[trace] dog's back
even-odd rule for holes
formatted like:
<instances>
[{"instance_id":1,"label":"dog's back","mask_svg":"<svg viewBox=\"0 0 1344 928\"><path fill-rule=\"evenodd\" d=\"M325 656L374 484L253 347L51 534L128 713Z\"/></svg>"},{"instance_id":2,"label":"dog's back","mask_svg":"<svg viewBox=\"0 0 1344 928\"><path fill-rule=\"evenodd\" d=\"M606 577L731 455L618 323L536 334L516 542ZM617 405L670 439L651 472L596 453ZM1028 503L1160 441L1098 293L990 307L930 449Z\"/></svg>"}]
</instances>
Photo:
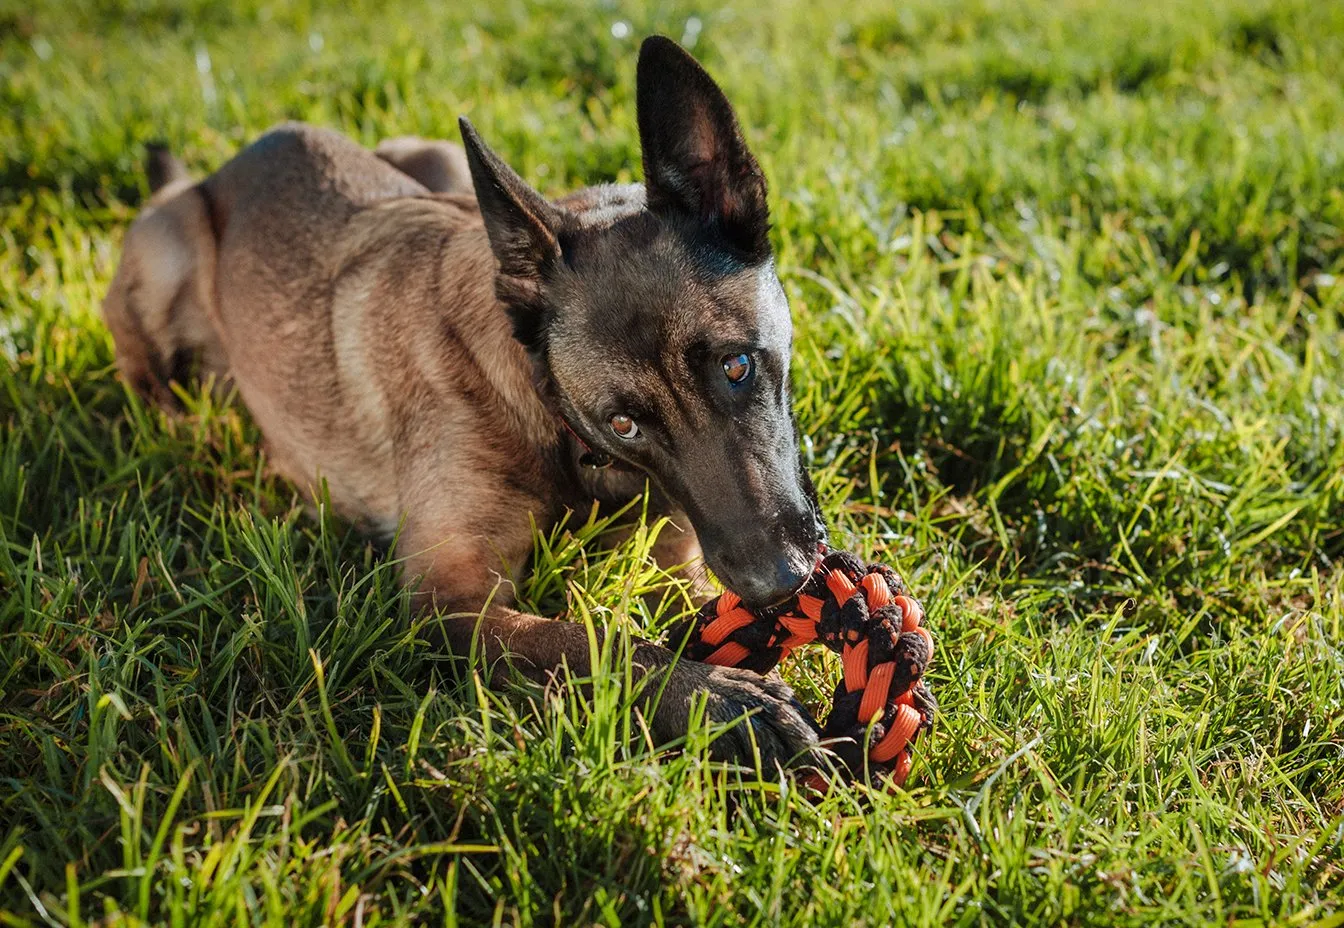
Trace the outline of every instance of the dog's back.
<instances>
[{"instance_id":1,"label":"dog's back","mask_svg":"<svg viewBox=\"0 0 1344 928\"><path fill-rule=\"evenodd\" d=\"M337 346L343 332L362 330L359 319L335 319L334 291L351 256L352 221L374 203L427 194L426 188L336 132L288 123L266 133L198 185L210 213L222 286L215 291L214 324L238 391L267 439L273 464L300 486L311 488L319 467L349 516L376 524L387 504L376 480L361 479L366 469L385 467L386 421L381 415L351 415L349 410L367 408L375 383L347 384ZM345 398L352 391L362 399L350 404ZM368 257L385 261L387 253Z\"/></svg>"},{"instance_id":2,"label":"dog's back","mask_svg":"<svg viewBox=\"0 0 1344 928\"><path fill-rule=\"evenodd\" d=\"M205 373L230 377L266 437L273 466L299 485L313 491L316 477L325 478L345 514L380 532L394 531L397 506L393 439L404 405L429 400L424 394L447 391L477 398L471 415L530 419L543 431L551 426L529 385L525 358L493 300L493 258L472 196L432 192L390 161L405 159L405 144L378 155L331 131L288 123L269 131L203 181L194 184L165 152L150 150L150 177L167 181L129 231L123 261L104 307L126 377L144 393L170 400L169 380L180 379L190 361ZM429 160L427 179L454 183L452 148L439 142L438 157ZM437 337L457 329L472 335L446 354ZM528 441L504 441L508 453L525 463ZM377 357L402 359L393 367L371 363ZM427 362L409 377L417 358ZM455 269L445 282L444 263ZM403 168L422 167L414 157Z\"/></svg>"}]
</instances>

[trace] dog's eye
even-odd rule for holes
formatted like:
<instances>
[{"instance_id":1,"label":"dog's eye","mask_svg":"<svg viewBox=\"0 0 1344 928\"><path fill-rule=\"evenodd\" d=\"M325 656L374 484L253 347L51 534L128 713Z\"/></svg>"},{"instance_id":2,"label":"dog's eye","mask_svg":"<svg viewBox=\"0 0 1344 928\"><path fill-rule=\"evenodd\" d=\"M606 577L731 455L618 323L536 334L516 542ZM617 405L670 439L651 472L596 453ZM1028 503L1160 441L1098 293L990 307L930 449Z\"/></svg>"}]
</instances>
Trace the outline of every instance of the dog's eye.
<instances>
[{"instance_id":1,"label":"dog's eye","mask_svg":"<svg viewBox=\"0 0 1344 928\"><path fill-rule=\"evenodd\" d=\"M723 370L730 383L737 385L743 383L751 374L753 365L751 357L745 353L725 356L722 361Z\"/></svg>"},{"instance_id":2,"label":"dog's eye","mask_svg":"<svg viewBox=\"0 0 1344 928\"><path fill-rule=\"evenodd\" d=\"M627 440L632 439L638 435L639 431L638 425L628 416L619 414L614 416L610 420L610 426L613 432L618 437Z\"/></svg>"}]
</instances>

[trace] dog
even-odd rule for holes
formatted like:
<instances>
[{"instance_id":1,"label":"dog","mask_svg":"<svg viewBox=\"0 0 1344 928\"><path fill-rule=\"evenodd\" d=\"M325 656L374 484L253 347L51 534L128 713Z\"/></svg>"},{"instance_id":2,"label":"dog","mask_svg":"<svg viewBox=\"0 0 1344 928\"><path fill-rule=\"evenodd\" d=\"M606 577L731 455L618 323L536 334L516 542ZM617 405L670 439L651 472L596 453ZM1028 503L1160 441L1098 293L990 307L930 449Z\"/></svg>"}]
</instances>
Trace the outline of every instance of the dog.
<instances>
[{"instance_id":1,"label":"dog","mask_svg":"<svg viewBox=\"0 0 1344 928\"><path fill-rule=\"evenodd\" d=\"M312 498L324 481L332 507L372 536L393 538L417 604L443 613L446 648L543 680L564 666L579 676L589 672L590 646L584 626L516 611L510 582L527 566L535 526L551 527L568 512L627 503L650 488L650 510L670 520L655 553L661 565L706 565L752 607L788 599L814 571L825 539L816 496L800 455L790 392L791 318L768 239L767 184L726 97L697 61L670 39L654 36L642 43L637 68L637 114L645 182L591 187L553 201L531 188L461 119L462 146L407 137L370 151L331 131L293 123L271 129L204 180L195 181L164 147L149 151L150 201L128 230L123 255L103 306L121 374L134 391L171 407L174 384L196 375L232 384L261 431L270 462ZM664 744L685 735L698 698L711 722L733 722L711 748L720 758L787 765L813 755L817 730L782 679L683 660L654 643L638 642L631 657L646 686L652 733Z\"/></svg>"}]
</instances>

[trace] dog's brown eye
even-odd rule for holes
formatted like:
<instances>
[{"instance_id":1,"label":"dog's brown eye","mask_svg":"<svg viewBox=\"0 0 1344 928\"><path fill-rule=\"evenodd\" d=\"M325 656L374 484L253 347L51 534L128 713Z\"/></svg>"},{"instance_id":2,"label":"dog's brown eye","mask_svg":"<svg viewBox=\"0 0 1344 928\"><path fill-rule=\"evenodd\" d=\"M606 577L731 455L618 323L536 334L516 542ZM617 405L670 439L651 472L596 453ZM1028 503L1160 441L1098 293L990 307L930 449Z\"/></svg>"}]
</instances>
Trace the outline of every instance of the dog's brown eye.
<instances>
[{"instance_id":1,"label":"dog's brown eye","mask_svg":"<svg viewBox=\"0 0 1344 928\"><path fill-rule=\"evenodd\" d=\"M619 437L626 440L633 439L639 432L638 426L630 416L618 415L612 417L610 421L610 426L613 432Z\"/></svg>"},{"instance_id":2,"label":"dog's brown eye","mask_svg":"<svg viewBox=\"0 0 1344 928\"><path fill-rule=\"evenodd\" d=\"M752 360L745 352L740 354L724 356L722 363L724 372L730 382L734 384L741 384L747 379L752 370Z\"/></svg>"}]
</instances>

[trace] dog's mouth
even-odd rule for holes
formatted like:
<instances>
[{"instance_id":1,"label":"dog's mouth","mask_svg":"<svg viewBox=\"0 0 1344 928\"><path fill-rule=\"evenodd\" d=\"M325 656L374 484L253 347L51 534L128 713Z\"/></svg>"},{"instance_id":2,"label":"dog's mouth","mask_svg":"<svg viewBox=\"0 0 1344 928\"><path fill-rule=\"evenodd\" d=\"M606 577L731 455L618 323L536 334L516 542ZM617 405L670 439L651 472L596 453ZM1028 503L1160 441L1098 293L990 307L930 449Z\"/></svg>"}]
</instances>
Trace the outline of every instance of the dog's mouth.
<instances>
[{"instance_id":1,"label":"dog's mouth","mask_svg":"<svg viewBox=\"0 0 1344 928\"><path fill-rule=\"evenodd\" d=\"M766 610L777 608L788 604L798 596L811 580L828 550L824 542L818 542L812 559L806 570L798 571L790 583L779 585L778 589L766 595L753 595L748 583L734 584L731 578L720 575L727 588L738 594L751 609ZM788 560L786 556L780 555L779 562Z\"/></svg>"},{"instance_id":2,"label":"dog's mouth","mask_svg":"<svg viewBox=\"0 0 1344 928\"><path fill-rule=\"evenodd\" d=\"M820 567L827 550L825 543L818 541L811 568L788 594L780 596L773 602L767 604L764 608L773 608L784 605L799 595L811 580L816 571Z\"/></svg>"}]
</instances>

